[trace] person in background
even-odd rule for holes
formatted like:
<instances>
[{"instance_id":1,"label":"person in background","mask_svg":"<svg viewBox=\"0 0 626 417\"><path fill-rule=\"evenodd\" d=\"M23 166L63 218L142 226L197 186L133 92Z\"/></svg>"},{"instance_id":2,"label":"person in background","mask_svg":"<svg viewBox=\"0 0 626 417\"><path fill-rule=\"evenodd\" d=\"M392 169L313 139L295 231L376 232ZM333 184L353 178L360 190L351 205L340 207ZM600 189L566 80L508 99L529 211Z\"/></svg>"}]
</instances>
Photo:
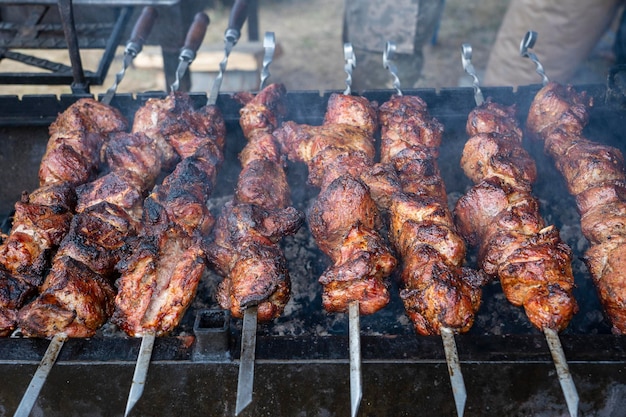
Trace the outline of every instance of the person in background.
<instances>
[{"instance_id":1,"label":"person in background","mask_svg":"<svg viewBox=\"0 0 626 417\"><path fill-rule=\"evenodd\" d=\"M511 0L502 22L488 60L483 85L516 86L541 83L541 80L535 71L535 64L528 59L522 58L519 52L520 44L525 34L530 30L537 32L538 38L532 50L537 56L550 80L565 83L569 82L580 66L587 58L617 16L622 0L595 0L591 1L567 0Z\"/></svg>"},{"instance_id":2,"label":"person in background","mask_svg":"<svg viewBox=\"0 0 626 417\"><path fill-rule=\"evenodd\" d=\"M352 43L356 59L356 67L353 72L352 89L359 91L371 89L391 88L393 80L389 72L382 66L383 54L387 41L394 41L397 48L393 59L398 68L398 74L403 88L413 88L420 77L424 61L422 48L431 38L436 25L440 18L444 4L444 0L345 0L345 10L343 34L343 41Z\"/></svg>"}]
</instances>

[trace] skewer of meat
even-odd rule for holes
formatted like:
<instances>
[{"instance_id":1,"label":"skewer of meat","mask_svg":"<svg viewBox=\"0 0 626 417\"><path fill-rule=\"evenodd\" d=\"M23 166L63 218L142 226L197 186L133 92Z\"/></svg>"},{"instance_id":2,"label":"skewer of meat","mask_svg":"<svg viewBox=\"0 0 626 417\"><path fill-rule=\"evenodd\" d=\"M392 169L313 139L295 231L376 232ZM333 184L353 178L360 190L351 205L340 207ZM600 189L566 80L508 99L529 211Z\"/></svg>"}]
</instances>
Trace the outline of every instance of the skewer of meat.
<instances>
[{"instance_id":1,"label":"skewer of meat","mask_svg":"<svg viewBox=\"0 0 626 417\"><path fill-rule=\"evenodd\" d=\"M147 136L156 139L172 158L181 158L171 173L143 200L141 229L136 239L129 239L125 248L129 253L116 265L121 274L117 284L118 290L115 300L115 310L112 321L131 336L142 336L149 333L159 336L168 334L176 327L193 298L198 283L205 269L204 254L202 239L207 236L214 224L214 220L206 205L216 181L217 170L223 159L222 152L225 136L225 126L220 111L212 105L195 111L189 96L183 93L173 92L164 99L150 99L136 114L132 131L146 132Z\"/></svg>"},{"instance_id":2,"label":"skewer of meat","mask_svg":"<svg viewBox=\"0 0 626 417\"><path fill-rule=\"evenodd\" d=\"M153 139L141 134L120 133L112 137L103 153L110 172L92 182L76 187L77 201L76 214L73 218L69 232L62 241L52 263L51 271L46 277L39 296L19 311L19 325L26 336L51 337L58 333L63 333L70 337L90 337L107 320L112 312L113 300L115 293L112 280L115 276L115 266L121 257L125 240L131 235L136 233L141 213L140 207L145 191L152 185L160 170L161 154Z\"/></svg>"},{"instance_id":3,"label":"skewer of meat","mask_svg":"<svg viewBox=\"0 0 626 417\"><path fill-rule=\"evenodd\" d=\"M242 167L237 184L233 201L227 203L218 219L209 253L211 263L224 278L219 287L217 297L221 307L230 311L234 317L242 318L248 306L256 306L259 321L269 321L281 315L289 298L290 285L286 262L279 245L280 239L297 231L303 220L303 214L292 207L289 187L279 146L271 132L278 126L285 113L284 101L285 87L281 84L271 84L257 94L240 93L235 97L245 105L240 111L240 123L247 142L239 156Z\"/></svg>"},{"instance_id":4,"label":"skewer of meat","mask_svg":"<svg viewBox=\"0 0 626 417\"><path fill-rule=\"evenodd\" d=\"M418 96L396 95L379 107L381 127L381 163L392 165L398 176L400 188L390 196L390 240L404 262L402 277L403 288L401 296L417 333L424 335L440 334L441 328L448 328L460 333L468 331L472 325L481 300L481 286L485 280L484 275L470 268L463 267L466 253L465 243L458 233L448 206L446 190L437 164L438 148L441 142L443 127L438 121L428 114L426 103Z\"/></svg>"},{"instance_id":5,"label":"skewer of meat","mask_svg":"<svg viewBox=\"0 0 626 417\"><path fill-rule=\"evenodd\" d=\"M142 395L156 336L168 335L176 328L193 299L198 285L206 269L205 253L203 241L214 226L214 220L206 205L216 182L217 170L223 159L222 151L225 139L225 125L221 113L213 102L196 111L189 95L175 91L179 82L172 84L172 92L164 99L151 99L136 113L133 130L145 132L149 136L159 139L166 156L166 165L170 168L175 165L174 170L148 196L143 203L141 231L137 237L127 242L128 255L118 263L117 270L122 274L117 282L118 291L112 321L131 336L143 337L125 410L127 416ZM188 32L180 57L177 80L181 78L191 62L205 35L209 20L207 15L201 12L196 15Z\"/></svg>"},{"instance_id":6,"label":"skewer of meat","mask_svg":"<svg viewBox=\"0 0 626 417\"><path fill-rule=\"evenodd\" d=\"M464 147L460 163L464 173L476 184L456 202L455 218L459 231L469 243L479 247L479 265L488 275L499 278L505 297L514 305L523 307L531 323L545 333L555 363L571 416L577 414L578 396L556 333L566 328L578 308L572 293L574 285L571 250L560 238L558 229L553 225L546 225L539 212L539 203L532 193L532 184L536 178L535 162L522 146L522 131L515 118L515 105L507 107L488 100L480 104L469 114L466 129L469 139ZM471 47L463 45L464 60L471 54Z\"/></svg>"},{"instance_id":7,"label":"skewer of meat","mask_svg":"<svg viewBox=\"0 0 626 417\"><path fill-rule=\"evenodd\" d=\"M247 142L239 156L242 167L238 180L233 200L225 205L215 227L214 239L209 248L209 261L224 279L219 285L217 297L221 307L230 311L232 316L240 318L250 314L256 315L257 321L269 321L281 315L290 296L290 279L280 241L283 237L297 232L304 219L304 215L292 206L289 188L284 167L284 158L272 133L279 124L286 111L284 100L285 88L282 84L271 84L257 94L239 93L236 97L245 105L240 111L240 124ZM249 401L237 402L236 415L245 408Z\"/></svg>"},{"instance_id":8,"label":"skewer of meat","mask_svg":"<svg viewBox=\"0 0 626 417\"><path fill-rule=\"evenodd\" d=\"M479 263L487 274L498 277L506 297L514 305L523 306L531 323L539 329L564 330L578 308L572 293L574 283L571 265L571 249L561 241L556 226L547 226L540 216L538 200L532 195L531 183L536 179L535 163L527 152L521 147L522 135L515 119L515 107L505 107L493 102L488 101L471 112L468 118L467 132L470 137L463 151L461 166L466 174L476 185L457 202L455 210L458 229L472 245L479 245Z\"/></svg>"},{"instance_id":9,"label":"skewer of meat","mask_svg":"<svg viewBox=\"0 0 626 417\"><path fill-rule=\"evenodd\" d=\"M110 133L124 131L127 127L127 121L119 111L89 98L79 100L59 115L50 127L50 137L39 170L39 188L29 194L25 193L16 205L12 228L0 249L0 335L6 335L16 328L17 320L17 311L36 293L43 283L45 274L50 265L50 257L68 232L76 204L75 188L93 179L100 163L100 149Z\"/></svg>"},{"instance_id":10,"label":"skewer of meat","mask_svg":"<svg viewBox=\"0 0 626 417\"><path fill-rule=\"evenodd\" d=\"M585 253L584 260L591 274L607 316L612 324L612 331L617 334L626 334L626 277L623 262L626 251L626 234L623 229L626 222L626 169L623 155L619 149L592 141L584 136L583 130L589 119L588 109L593 101L583 92L578 92L571 86L565 86L550 81L536 95L530 107L526 125L528 131L538 140L543 140L546 153L552 157L557 168L564 177L569 193L575 197L581 220L581 228L590 245Z\"/></svg>"},{"instance_id":11,"label":"skewer of meat","mask_svg":"<svg viewBox=\"0 0 626 417\"><path fill-rule=\"evenodd\" d=\"M64 111L50 127L50 138L39 168L40 188L29 194L24 193L21 201L16 204L16 213L11 233L0 249L0 262L3 266L0 292L3 296L0 311L0 334L9 332L15 325L15 310L22 306L27 298L33 295L42 283L46 271L50 263L49 259L69 230L71 219L76 207L76 197L75 188L93 179L101 166L100 151L109 135L127 130L128 122L118 110L109 106L117 87L122 80L125 70L140 51L157 17L156 8L146 6L134 26L126 46L122 71L116 75L116 81L99 102L94 99L81 99Z\"/></svg>"},{"instance_id":12,"label":"skewer of meat","mask_svg":"<svg viewBox=\"0 0 626 417\"><path fill-rule=\"evenodd\" d=\"M108 107L114 97L117 87L122 80L126 70L143 47L145 41L153 26L157 16L156 8L150 6L145 6L134 26L125 48L122 69L116 75L114 84L109 88L96 107L95 112L89 114L97 116L98 124L108 121L114 123L116 118L123 122L124 128L116 131L125 130L127 125L126 121L117 110ZM29 414L50 371L53 367L67 337L64 331L60 331L54 335L28 387L21 400L15 415L25 416ZM77 169L79 173L89 165L83 165L83 161L74 166L69 165L61 171ZM66 162L73 163L72 158L68 158ZM104 106L105 110L96 109L100 106ZM59 162L54 156L52 160ZM47 167L41 166L45 172ZM58 167L49 171L54 172ZM52 156L58 152L51 152ZM72 140L67 142L71 144Z\"/></svg>"},{"instance_id":13,"label":"skewer of meat","mask_svg":"<svg viewBox=\"0 0 626 417\"><path fill-rule=\"evenodd\" d=\"M377 127L376 105L365 98L350 95L350 74L348 70L348 87L344 94L334 94L330 96L323 124L319 126L301 125L288 121L274 133L290 160L306 163L309 171L308 182L321 190L308 213L308 225L318 246L330 259L332 263L318 280L323 286L322 300L323 306L327 312L349 312L351 368L358 370L351 373L351 405L352 415L356 414L361 399L360 378L360 352L358 322L359 314L372 314L386 306L389 301L389 293L386 280L395 268L397 261L387 243L380 233L382 220L380 212L370 187L377 176L372 173L375 154L373 135ZM350 66L350 46L345 47L347 66Z\"/></svg>"},{"instance_id":14,"label":"skewer of meat","mask_svg":"<svg viewBox=\"0 0 626 417\"><path fill-rule=\"evenodd\" d=\"M481 302L481 287L486 281L486 276L480 272L463 266L466 253L465 243L456 230L451 212L448 207L446 190L437 165L438 149L441 142L443 127L438 121L428 114L426 103L417 96L402 96L401 92L379 107L381 130L381 163L391 165L399 179L399 186L390 197L389 213L390 221L389 234L391 242L402 260L401 282L403 287L400 294L407 312L418 334L425 335L442 335L458 414L463 415L466 397L466 393L453 334L467 332L471 327Z\"/></svg>"}]
</instances>

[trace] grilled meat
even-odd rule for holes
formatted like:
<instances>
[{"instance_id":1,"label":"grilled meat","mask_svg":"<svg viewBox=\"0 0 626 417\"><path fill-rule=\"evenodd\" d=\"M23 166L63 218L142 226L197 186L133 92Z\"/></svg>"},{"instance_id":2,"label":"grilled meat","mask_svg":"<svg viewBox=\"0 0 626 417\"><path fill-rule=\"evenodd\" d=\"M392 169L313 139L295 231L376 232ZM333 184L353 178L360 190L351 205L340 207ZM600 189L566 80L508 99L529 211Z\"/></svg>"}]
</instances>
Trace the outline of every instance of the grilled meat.
<instances>
[{"instance_id":1,"label":"grilled meat","mask_svg":"<svg viewBox=\"0 0 626 417\"><path fill-rule=\"evenodd\" d=\"M514 305L523 306L531 323L539 329L549 328L559 331L565 328L578 308L572 293L574 281L571 263L572 258L571 249L560 240L559 233L555 226L545 224L539 213L538 201L532 194L532 183L535 179L536 173L534 162L521 146L522 140L521 131L514 121L515 106L507 107L488 101L471 112L467 125L467 133L471 136L463 151L461 165L465 173L476 184L456 203L455 216L459 232L472 244L479 246L479 264L487 274L498 277L506 297Z\"/></svg>"},{"instance_id":2,"label":"grilled meat","mask_svg":"<svg viewBox=\"0 0 626 417\"><path fill-rule=\"evenodd\" d=\"M177 161L174 170L150 192L143 202L141 229L137 236L129 238L125 247L126 256L118 263L117 268L121 275L117 282L118 289L112 321L131 336L141 336L150 331L160 336L170 333L179 323L194 297L198 284L206 269L205 253L203 240L210 231L215 222L206 204L215 185L217 170L223 159L222 151L225 135L225 126L220 111L212 105L195 111L188 95L175 92L162 100L152 99L138 112L133 127L133 131L142 131L152 138L163 153L162 163L168 166Z\"/></svg>"},{"instance_id":3,"label":"grilled meat","mask_svg":"<svg viewBox=\"0 0 626 417\"><path fill-rule=\"evenodd\" d=\"M626 328L626 251L626 173L623 154L616 148L591 141L583 136L583 129L589 120L588 109L593 103L584 92L578 93L572 87L550 82L538 92L531 105L527 121L527 128L536 138L544 141L545 150L554 160L556 166L565 179L569 191L576 199L577 207L581 217L581 230L590 243L584 258L596 286L602 304L616 334L626 334Z\"/></svg>"},{"instance_id":4,"label":"grilled meat","mask_svg":"<svg viewBox=\"0 0 626 417\"><path fill-rule=\"evenodd\" d=\"M50 337L62 331L70 337L89 337L111 316L113 309L115 267L124 253L125 243L129 236L135 235L139 227L138 208L143 198L146 184L152 184L160 170L160 151L152 139L142 134L121 133L112 136L104 153L110 172L89 183L76 187L78 204L67 235L63 239L53 260L50 274L46 277L39 296L20 310L18 317L24 335ZM115 163L121 160L125 161L124 166ZM113 149L118 150L114 159Z\"/></svg>"},{"instance_id":5,"label":"grilled meat","mask_svg":"<svg viewBox=\"0 0 626 417\"><path fill-rule=\"evenodd\" d=\"M39 170L40 187L29 194L25 193L15 207L15 215L10 233L0 248L0 335L6 335L16 327L17 311L38 289L50 264L50 258L69 230L76 203L75 187L92 179L100 163L99 153L109 134L126 129L128 123L117 110L91 99L81 99L64 111L49 128L50 137Z\"/></svg>"},{"instance_id":6,"label":"grilled meat","mask_svg":"<svg viewBox=\"0 0 626 417\"><path fill-rule=\"evenodd\" d=\"M255 96L247 93L240 94L238 98L244 105L240 112L240 124L248 142L239 155L242 167L233 200L225 205L215 227L214 239L209 248L209 260L213 266L224 278L218 289L217 299L222 308L229 309L234 317L242 317L247 306L257 305L257 319L263 321L274 319L282 313L290 297L290 279L284 255L279 244L282 237L295 233L303 223L304 215L291 206L290 192L284 168L284 160L278 144L271 134L278 125L286 110L284 106L285 87L281 84L271 84Z\"/></svg>"},{"instance_id":7,"label":"grilled meat","mask_svg":"<svg viewBox=\"0 0 626 417\"><path fill-rule=\"evenodd\" d=\"M389 172L375 166L373 160L375 153L373 135L377 128L376 106L362 97L334 94L330 97L323 125L311 126L287 122L274 134L291 160L305 162L309 170L309 183L320 188L320 192L308 215L309 228L320 249L330 257L332 264L318 280L323 285L322 304L328 312L345 312L351 302L358 300L361 314L372 314L385 306L390 300L386 280L395 267L397 262L386 242L380 234L382 223L380 208L390 204L384 189L394 186L389 182Z\"/></svg>"},{"instance_id":8,"label":"grilled meat","mask_svg":"<svg viewBox=\"0 0 626 417\"><path fill-rule=\"evenodd\" d=\"M464 332L470 330L481 301L481 286L487 279L482 273L463 267L466 251L465 244L457 232L447 204L447 195L436 159L444 126L428 114L425 101L416 96L394 96L380 107L379 114L381 125L381 162L392 165L398 176L400 187L390 195L390 240L403 261L401 298L417 332L424 335L439 334L442 326L458 332Z\"/></svg>"},{"instance_id":9,"label":"grilled meat","mask_svg":"<svg viewBox=\"0 0 626 417\"><path fill-rule=\"evenodd\" d=\"M99 154L101 146L105 143L107 135L112 132L120 132L127 129L127 121L118 110L91 99L81 99L71 106L52 123L49 130L50 136L45 153L40 164L39 177L41 186L50 184L67 182L73 185L83 184L91 180L95 175L100 161Z\"/></svg>"}]
</instances>

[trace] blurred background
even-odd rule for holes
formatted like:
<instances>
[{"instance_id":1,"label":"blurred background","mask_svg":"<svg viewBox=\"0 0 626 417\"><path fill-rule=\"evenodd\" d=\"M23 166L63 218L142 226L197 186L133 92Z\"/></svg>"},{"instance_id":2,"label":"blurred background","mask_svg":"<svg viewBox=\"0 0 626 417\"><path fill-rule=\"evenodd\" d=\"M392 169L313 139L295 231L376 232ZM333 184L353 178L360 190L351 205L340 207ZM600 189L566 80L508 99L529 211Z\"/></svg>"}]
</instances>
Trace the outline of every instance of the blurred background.
<instances>
[{"instance_id":1,"label":"blurred background","mask_svg":"<svg viewBox=\"0 0 626 417\"><path fill-rule=\"evenodd\" d=\"M291 90L344 90L345 80L342 33L344 2L337 0L262 0L258 6L258 25L259 41L249 41L248 24L244 25L241 39L233 51L221 91L255 90L258 85L258 73L263 52L262 43L264 31L274 31L278 48L274 61L270 68L270 82L282 82ZM472 61L480 78L484 70L500 24L509 4L509 0L445 0L443 11L432 38L424 48L424 65L421 77L416 86L435 89L469 85L469 80L462 68L460 56L462 43L471 43L473 50ZM227 26L232 0L208 0L204 9L211 19L204 41L195 60L191 66L191 91L199 92L208 91L223 56L223 35ZM119 87L117 92L167 91L163 68L162 50L158 45L147 45L136 59ZM607 69L615 62L612 49L617 21L598 44L591 55L577 70L574 83L606 83ZM71 93L70 86L0 85L0 94L58 94ZM120 69L124 48L123 44L118 49L102 86L91 85L90 91L97 94L106 90L113 82L115 74ZM96 68L102 51L81 50L81 56L85 69ZM66 50L47 50L42 52L48 59L68 62ZM21 71L23 65L3 58L0 62L0 71ZM185 34L187 27L174 28ZM533 71L533 65L529 62L529 70ZM154 31L159 29L158 19Z\"/></svg>"}]
</instances>

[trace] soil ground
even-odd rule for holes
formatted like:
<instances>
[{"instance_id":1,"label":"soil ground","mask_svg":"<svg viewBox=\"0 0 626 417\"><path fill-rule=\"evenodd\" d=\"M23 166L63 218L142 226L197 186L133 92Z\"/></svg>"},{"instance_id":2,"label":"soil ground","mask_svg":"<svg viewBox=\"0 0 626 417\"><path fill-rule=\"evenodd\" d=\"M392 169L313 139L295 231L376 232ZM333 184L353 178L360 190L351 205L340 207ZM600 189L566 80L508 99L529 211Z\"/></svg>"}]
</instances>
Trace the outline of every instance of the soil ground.
<instances>
[{"instance_id":1,"label":"soil ground","mask_svg":"<svg viewBox=\"0 0 626 417\"><path fill-rule=\"evenodd\" d=\"M261 40L265 31L273 31L281 51L270 67L271 82L283 82L290 90L343 90L345 86L343 51L341 37L343 1L337 0L262 0L259 6L259 32ZM500 21L507 8L508 0L446 0L443 14L434 41L425 48L425 64L419 87L432 88L452 87L467 84L468 80L463 71L460 58L461 44L470 43L473 49L472 61L479 75L484 71L490 49L494 41ZM131 68L118 89L119 92L140 92L166 89L163 73L157 64L151 67ZM611 62L609 34L581 70L578 78L580 82L605 82L606 71ZM212 20L201 50L219 51L223 46L222 37L227 24L229 8L218 1L206 10ZM68 86L0 86L0 94L58 94L71 92ZM123 47L120 47L103 86L92 86L91 93L100 93L113 83L114 75L121 67ZM83 59L85 68L95 68L101 54L84 51ZM156 57L160 56L160 47L145 47L142 55ZM245 25L240 43L235 50L247 42L247 31ZM66 51L49 51L49 57L54 58L54 54L60 55L61 61ZM13 64L5 60L0 63L0 72ZM192 91L204 91L205 85L192 85ZM197 71L193 62L191 72Z\"/></svg>"}]
</instances>

